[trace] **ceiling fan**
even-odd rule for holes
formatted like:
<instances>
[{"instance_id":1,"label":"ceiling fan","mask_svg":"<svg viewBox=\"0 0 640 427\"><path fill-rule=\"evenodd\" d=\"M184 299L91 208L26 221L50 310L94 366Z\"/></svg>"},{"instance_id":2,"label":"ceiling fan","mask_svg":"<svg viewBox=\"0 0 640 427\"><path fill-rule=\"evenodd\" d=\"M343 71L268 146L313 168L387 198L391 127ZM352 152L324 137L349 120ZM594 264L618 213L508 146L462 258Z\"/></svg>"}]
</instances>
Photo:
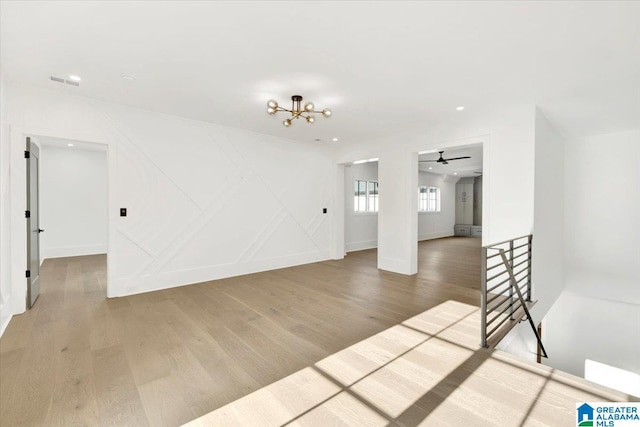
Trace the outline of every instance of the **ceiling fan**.
<instances>
[{"instance_id":1,"label":"ceiling fan","mask_svg":"<svg viewBox=\"0 0 640 427\"><path fill-rule=\"evenodd\" d=\"M468 156L467 156L452 158L447 159L443 158L443 155L444 151L439 151L440 156L439 159L435 160L421 160L418 162L435 162L440 163L444 165L448 164L449 161L464 159L468 159L472 157Z\"/></svg>"}]
</instances>

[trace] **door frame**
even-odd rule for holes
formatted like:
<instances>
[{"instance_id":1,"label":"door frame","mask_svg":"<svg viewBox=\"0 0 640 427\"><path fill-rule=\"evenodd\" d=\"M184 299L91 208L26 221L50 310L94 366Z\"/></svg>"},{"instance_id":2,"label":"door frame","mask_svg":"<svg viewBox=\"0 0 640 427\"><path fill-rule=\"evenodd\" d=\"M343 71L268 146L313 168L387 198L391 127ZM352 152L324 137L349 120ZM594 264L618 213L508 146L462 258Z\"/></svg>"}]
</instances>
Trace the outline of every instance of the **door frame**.
<instances>
[{"instance_id":1,"label":"door frame","mask_svg":"<svg viewBox=\"0 0 640 427\"><path fill-rule=\"evenodd\" d=\"M13 125L9 124L10 142L10 196L11 200L10 231L10 244L11 250L10 257L11 291L6 301L12 303L5 308L12 315L19 314L26 311L27 290L27 279L25 275L27 267L27 250L25 213L27 204L26 162L24 158L25 145L27 137L46 137L87 142L106 146L107 160L108 211L107 238L107 293L106 298L110 296L111 290L113 263L109 256L114 239L116 215L115 190L115 145L103 134L86 133L64 128L52 129L37 127Z\"/></svg>"},{"instance_id":2,"label":"door frame","mask_svg":"<svg viewBox=\"0 0 640 427\"><path fill-rule=\"evenodd\" d=\"M453 150L473 146L481 146L483 155L482 194L482 216L483 224L481 242L482 246L486 245L489 233L489 226L486 220L489 216L490 196L488 189L491 175L490 173L491 167L490 161L491 145L491 139L490 135L482 135L471 138L465 138L448 141L434 148L432 144L427 148L418 151L418 154L431 153L435 153L442 149L449 149Z\"/></svg>"}]
</instances>

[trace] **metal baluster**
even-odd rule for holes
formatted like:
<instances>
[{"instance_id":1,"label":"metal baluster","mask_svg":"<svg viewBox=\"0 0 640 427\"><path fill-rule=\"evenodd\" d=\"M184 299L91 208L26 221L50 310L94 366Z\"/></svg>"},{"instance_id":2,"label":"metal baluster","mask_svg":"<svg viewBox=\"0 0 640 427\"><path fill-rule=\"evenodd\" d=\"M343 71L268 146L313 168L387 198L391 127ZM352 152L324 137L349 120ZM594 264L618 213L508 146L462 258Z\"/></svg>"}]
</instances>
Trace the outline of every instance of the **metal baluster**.
<instances>
[{"instance_id":1,"label":"metal baluster","mask_svg":"<svg viewBox=\"0 0 640 427\"><path fill-rule=\"evenodd\" d=\"M528 235L528 256L527 283L527 287L526 300L530 303L532 296L532 240L532 235Z\"/></svg>"},{"instance_id":2,"label":"metal baluster","mask_svg":"<svg viewBox=\"0 0 640 427\"><path fill-rule=\"evenodd\" d=\"M488 346L487 339L487 248L483 246L482 250L481 275L481 346L485 348L489 347Z\"/></svg>"},{"instance_id":3,"label":"metal baluster","mask_svg":"<svg viewBox=\"0 0 640 427\"><path fill-rule=\"evenodd\" d=\"M511 320L514 320L514 309L513 311L514 303L513 297L514 295L513 288L511 285L509 288L509 316ZM512 239L509 243L509 265L513 270L513 257L514 253L513 250L514 246L514 242Z\"/></svg>"}]
</instances>

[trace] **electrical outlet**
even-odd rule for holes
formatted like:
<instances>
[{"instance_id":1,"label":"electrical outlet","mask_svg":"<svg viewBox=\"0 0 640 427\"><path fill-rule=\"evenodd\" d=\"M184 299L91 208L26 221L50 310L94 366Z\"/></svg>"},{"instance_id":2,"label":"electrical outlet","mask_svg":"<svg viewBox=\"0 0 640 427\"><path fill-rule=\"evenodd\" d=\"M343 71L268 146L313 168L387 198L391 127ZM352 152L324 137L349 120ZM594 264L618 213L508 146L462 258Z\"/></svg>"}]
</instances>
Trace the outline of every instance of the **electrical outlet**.
<instances>
[{"instance_id":1,"label":"electrical outlet","mask_svg":"<svg viewBox=\"0 0 640 427\"><path fill-rule=\"evenodd\" d=\"M327 208L323 208L323 214L326 214L327 212Z\"/></svg>"},{"instance_id":2,"label":"electrical outlet","mask_svg":"<svg viewBox=\"0 0 640 427\"><path fill-rule=\"evenodd\" d=\"M122 217L126 217L127 215L127 209L125 208L120 208L120 216Z\"/></svg>"}]
</instances>

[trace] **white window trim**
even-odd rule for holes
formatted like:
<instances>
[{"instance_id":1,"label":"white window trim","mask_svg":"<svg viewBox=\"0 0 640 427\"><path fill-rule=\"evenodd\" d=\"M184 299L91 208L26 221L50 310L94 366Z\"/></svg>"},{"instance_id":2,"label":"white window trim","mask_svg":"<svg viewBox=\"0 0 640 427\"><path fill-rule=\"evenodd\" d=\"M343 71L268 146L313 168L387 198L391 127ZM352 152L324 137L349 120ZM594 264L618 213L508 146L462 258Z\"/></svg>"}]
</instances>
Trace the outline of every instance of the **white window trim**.
<instances>
[{"instance_id":1,"label":"white window trim","mask_svg":"<svg viewBox=\"0 0 640 427\"><path fill-rule=\"evenodd\" d=\"M442 199L441 188L433 186L425 185L418 185L418 214L440 214L442 211ZM437 191L437 197L436 202L438 209L433 211L429 210L421 210L420 207L421 198L421 194L426 194L427 196L426 203L427 201L427 207L428 209L429 201L428 197L429 193L428 189L435 188ZM427 193L421 193L421 188L427 188Z\"/></svg>"},{"instance_id":2,"label":"white window trim","mask_svg":"<svg viewBox=\"0 0 640 427\"><path fill-rule=\"evenodd\" d=\"M355 203L352 204L351 214L356 216L377 215L379 210L379 202L380 198L379 191L379 181L375 180L361 179L353 179L353 182L359 181L366 182L365 201L365 207L367 210L363 211L355 211ZM372 182L378 183L378 210L374 211L368 210L369 207L369 183ZM352 194L352 198L356 196ZM353 203L353 198L352 201Z\"/></svg>"}]
</instances>

